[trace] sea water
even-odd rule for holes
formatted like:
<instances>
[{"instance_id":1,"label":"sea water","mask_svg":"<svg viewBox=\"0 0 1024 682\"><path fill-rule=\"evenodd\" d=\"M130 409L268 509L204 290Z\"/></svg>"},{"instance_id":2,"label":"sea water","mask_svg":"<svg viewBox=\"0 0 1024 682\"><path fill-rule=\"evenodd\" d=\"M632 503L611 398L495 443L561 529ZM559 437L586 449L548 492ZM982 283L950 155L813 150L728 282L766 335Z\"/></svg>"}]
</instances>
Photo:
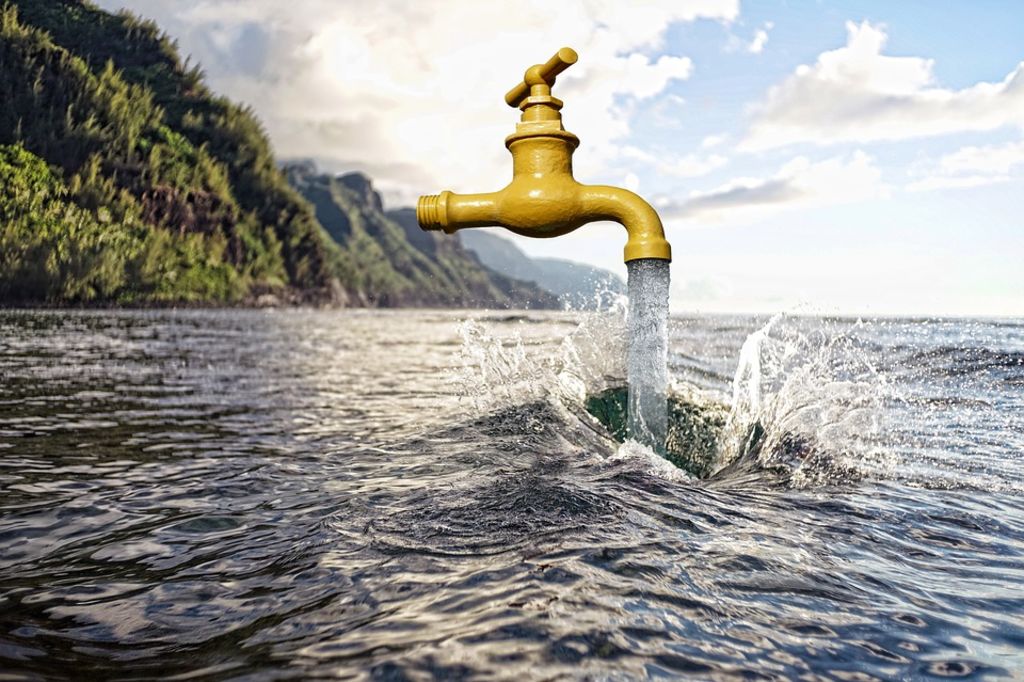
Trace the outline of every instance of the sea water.
<instances>
[{"instance_id":1,"label":"sea water","mask_svg":"<svg viewBox=\"0 0 1024 682\"><path fill-rule=\"evenodd\" d=\"M580 406L586 394L626 385L625 315L548 312L159 310L0 312L0 672L15 679L638 679L650 677L812 679L1014 679L1024 664L1024 320L857 320L793 317L673 316L668 323L670 398L692 404L691 417L730 411L731 428L761 433L751 447L721 442L720 467L707 479L673 475L647 448L615 442Z\"/></svg>"}]
</instances>

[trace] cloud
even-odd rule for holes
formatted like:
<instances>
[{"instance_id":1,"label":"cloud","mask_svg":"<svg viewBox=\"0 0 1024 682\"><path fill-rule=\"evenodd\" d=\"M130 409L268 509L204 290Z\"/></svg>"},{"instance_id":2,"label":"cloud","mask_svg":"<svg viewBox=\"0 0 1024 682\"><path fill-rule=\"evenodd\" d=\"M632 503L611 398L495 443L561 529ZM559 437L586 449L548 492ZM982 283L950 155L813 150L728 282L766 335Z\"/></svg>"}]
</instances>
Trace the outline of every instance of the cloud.
<instances>
[{"instance_id":1,"label":"cloud","mask_svg":"<svg viewBox=\"0 0 1024 682\"><path fill-rule=\"evenodd\" d=\"M99 0L107 8L125 7L158 21L204 68L214 89L252 105L265 124L280 157L312 157L332 170L370 169L384 190L408 200L420 193L445 188L461 191L495 190L509 180L510 162L502 140L513 131L519 112L505 106L503 97L530 65L546 59L564 44L579 51L580 61L559 78L555 93L565 101L565 126L583 139L576 168L600 174L630 135L629 115L637 103L661 94L671 81L688 78L694 66L688 57L676 54L648 55L662 49L666 30L674 23L706 18L729 21L738 15L738 0L658 0L640 4L601 0L526 1L488 4L471 0L360 3L311 0L301 2L213 0Z\"/></svg>"},{"instance_id":2,"label":"cloud","mask_svg":"<svg viewBox=\"0 0 1024 682\"><path fill-rule=\"evenodd\" d=\"M654 105L650 107L650 113L654 121L659 127L671 129L678 129L683 128L684 116L680 113L686 103L685 99L673 93L669 93L659 99Z\"/></svg>"},{"instance_id":3,"label":"cloud","mask_svg":"<svg viewBox=\"0 0 1024 682\"><path fill-rule=\"evenodd\" d=\"M688 218L740 208L761 207L792 202L803 197L805 193L799 189L790 178L774 178L765 180L742 180L715 190L706 194L694 196L683 204L678 210L668 210L669 217Z\"/></svg>"},{"instance_id":4,"label":"cloud","mask_svg":"<svg viewBox=\"0 0 1024 682\"><path fill-rule=\"evenodd\" d=\"M749 220L756 214L792 208L802 208L850 202L886 196L888 191L881 181L881 174L870 156L859 150L850 155L835 157L814 163L805 157L798 157L783 165L775 175L769 178L738 178L709 192L695 193L683 202L662 204L659 208L669 220L687 221L696 219L717 221L738 219Z\"/></svg>"},{"instance_id":5,"label":"cloud","mask_svg":"<svg viewBox=\"0 0 1024 682\"><path fill-rule=\"evenodd\" d=\"M764 50L769 38L769 32L774 26L773 22L766 22L763 28L757 30L752 40L747 46L747 52L754 54L759 54Z\"/></svg>"},{"instance_id":6,"label":"cloud","mask_svg":"<svg viewBox=\"0 0 1024 682\"><path fill-rule=\"evenodd\" d=\"M1024 127L1024 61L999 83L980 82L957 91L935 86L932 60L915 57L894 57L881 54L888 36L882 28L866 22L859 24L847 22L848 40L845 47L820 54L814 66L802 65L781 84L771 89L764 100L752 110L753 122L739 149L752 151L806 142L822 145L837 143L903 139L968 131L985 131L1011 125Z\"/></svg>"},{"instance_id":7,"label":"cloud","mask_svg":"<svg viewBox=\"0 0 1024 682\"><path fill-rule=\"evenodd\" d=\"M660 174L673 177L690 178L705 175L725 165L728 161L727 157L717 154L703 156L692 154L681 156L672 155L663 151L657 154L648 152L631 145L623 145L620 149L621 156L627 159L636 160L646 164Z\"/></svg>"},{"instance_id":8,"label":"cloud","mask_svg":"<svg viewBox=\"0 0 1024 682\"><path fill-rule=\"evenodd\" d=\"M709 135L704 137L701 142L701 147L705 149L713 148L720 145L729 137L723 134L719 134L717 135Z\"/></svg>"},{"instance_id":9,"label":"cloud","mask_svg":"<svg viewBox=\"0 0 1024 682\"><path fill-rule=\"evenodd\" d=\"M1015 169L1024 165L1024 140L1009 143L983 146L967 146L944 156L923 173L924 177L907 184L907 191L928 191L940 189L952 189L969 188L1006 182L1013 179L1011 174Z\"/></svg>"},{"instance_id":10,"label":"cloud","mask_svg":"<svg viewBox=\"0 0 1024 682\"><path fill-rule=\"evenodd\" d=\"M976 172L986 174L1007 174L1014 168L1018 166L1024 166L1024 140L1001 145L975 146L966 146L953 153L947 155L942 158L939 165L946 173L953 174L969 172Z\"/></svg>"},{"instance_id":11,"label":"cloud","mask_svg":"<svg viewBox=\"0 0 1024 682\"><path fill-rule=\"evenodd\" d=\"M1010 181L1010 177L1006 175L980 175L950 176L936 175L909 183L906 187L906 191L917 192L930 191L946 189L966 189Z\"/></svg>"}]
</instances>

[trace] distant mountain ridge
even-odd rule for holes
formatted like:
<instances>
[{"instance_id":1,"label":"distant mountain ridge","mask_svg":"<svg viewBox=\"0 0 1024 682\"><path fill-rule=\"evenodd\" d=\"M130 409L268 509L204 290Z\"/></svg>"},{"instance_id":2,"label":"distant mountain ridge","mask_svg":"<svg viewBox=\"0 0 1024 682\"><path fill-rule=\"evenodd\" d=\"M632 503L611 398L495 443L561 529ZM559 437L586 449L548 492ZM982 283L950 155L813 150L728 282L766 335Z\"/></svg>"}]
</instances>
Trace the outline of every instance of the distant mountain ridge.
<instances>
[{"instance_id":1,"label":"distant mountain ridge","mask_svg":"<svg viewBox=\"0 0 1024 682\"><path fill-rule=\"evenodd\" d=\"M482 229L467 229L457 233L465 247L474 253L485 266L510 277L534 282L556 295L565 307L578 310L603 309L614 303L617 298L625 293L625 284L619 276L607 270L567 260L551 258L534 258L527 255L512 241Z\"/></svg>"},{"instance_id":2,"label":"distant mountain ridge","mask_svg":"<svg viewBox=\"0 0 1024 682\"><path fill-rule=\"evenodd\" d=\"M356 172L336 176L320 173L311 162L285 163L284 170L291 185L312 204L318 221L340 248L340 266L352 273L350 292L355 299L352 304L366 306L431 306L521 308L548 309L562 307L557 297L538 285L501 274L486 267L455 238L419 229L414 209L406 208L385 212L379 195L366 175Z\"/></svg>"}]
</instances>

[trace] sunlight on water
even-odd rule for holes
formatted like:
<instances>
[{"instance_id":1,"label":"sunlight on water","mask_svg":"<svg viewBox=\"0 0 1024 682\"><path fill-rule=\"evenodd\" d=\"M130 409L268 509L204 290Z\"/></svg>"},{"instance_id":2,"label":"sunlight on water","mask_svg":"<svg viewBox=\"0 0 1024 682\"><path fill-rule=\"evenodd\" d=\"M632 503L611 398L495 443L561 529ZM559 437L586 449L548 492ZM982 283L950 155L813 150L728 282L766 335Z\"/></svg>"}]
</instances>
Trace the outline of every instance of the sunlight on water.
<instances>
[{"instance_id":1,"label":"sunlight on water","mask_svg":"<svg viewBox=\"0 0 1024 682\"><path fill-rule=\"evenodd\" d=\"M627 340L628 344L627 373L629 388L629 420L628 431L631 438L660 452L664 451L667 429L667 413L666 394L668 383L667 360L667 330L670 274L668 261L653 259L641 259L627 262L629 308L627 320Z\"/></svg>"}]
</instances>

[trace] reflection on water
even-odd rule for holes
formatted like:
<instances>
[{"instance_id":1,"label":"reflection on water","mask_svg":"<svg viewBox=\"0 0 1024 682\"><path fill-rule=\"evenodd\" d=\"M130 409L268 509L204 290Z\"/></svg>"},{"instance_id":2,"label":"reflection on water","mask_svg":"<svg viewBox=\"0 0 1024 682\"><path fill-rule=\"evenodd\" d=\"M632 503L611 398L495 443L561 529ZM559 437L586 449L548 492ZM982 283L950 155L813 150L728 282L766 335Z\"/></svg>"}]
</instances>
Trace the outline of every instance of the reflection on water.
<instances>
[{"instance_id":1,"label":"reflection on water","mask_svg":"<svg viewBox=\"0 0 1024 682\"><path fill-rule=\"evenodd\" d=\"M675 389L694 405L732 402L738 377L747 407L732 410L733 423L760 423L765 432L756 452L729 445L720 472L706 481L664 474L643 451L620 447L582 407L585 397L621 383L624 370L621 331L607 318L554 313L496 317L442 312L168 311L0 313L0 671L49 678L265 678L296 677L467 678L816 676L841 679L1015 676L1024 665L1024 325L1009 322L782 320L769 327L757 349L757 389L750 387L752 349L736 373L744 342L768 320L703 317L672 320L669 355Z\"/></svg>"}]
</instances>

